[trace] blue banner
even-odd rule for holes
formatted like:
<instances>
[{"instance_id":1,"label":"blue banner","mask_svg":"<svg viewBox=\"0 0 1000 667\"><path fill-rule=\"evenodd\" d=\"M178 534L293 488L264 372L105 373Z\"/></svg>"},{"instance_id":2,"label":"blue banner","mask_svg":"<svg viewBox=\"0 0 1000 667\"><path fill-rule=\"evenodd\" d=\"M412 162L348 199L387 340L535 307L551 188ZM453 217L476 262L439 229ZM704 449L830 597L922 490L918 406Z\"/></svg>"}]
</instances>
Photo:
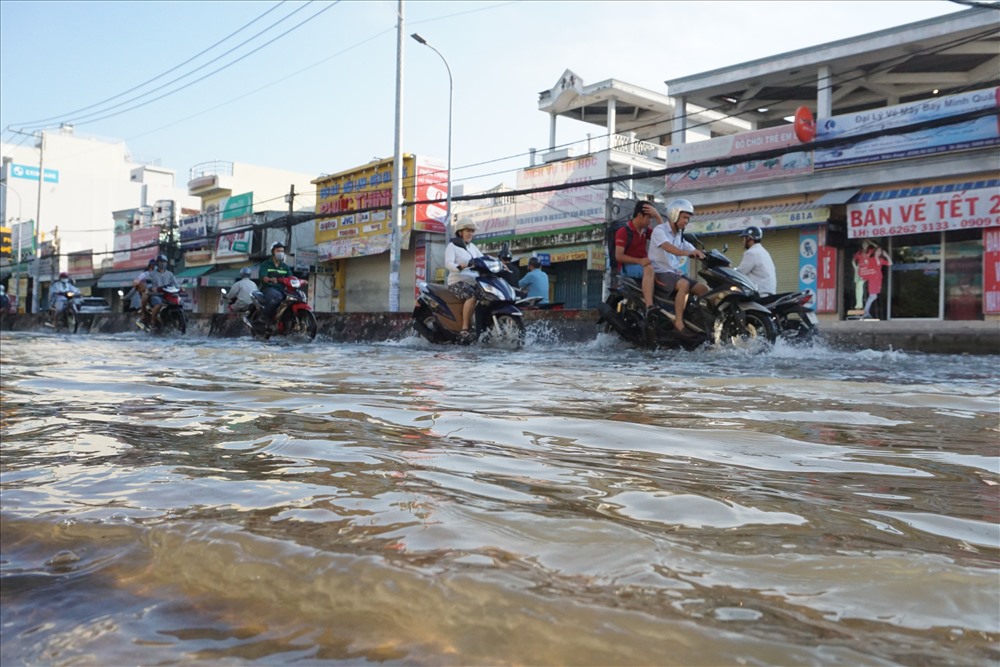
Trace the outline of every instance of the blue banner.
<instances>
[{"instance_id":1,"label":"blue banner","mask_svg":"<svg viewBox=\"0 0 1000 667\"><path fill-rule=\"evenodd\" d=\"M11 163L9 170L10 177L34 180L39 180L39 171L38 167L17 164ZM44 182L55 183L59 183L59 171L51 169L45 169Z\"/></svg>"}]
</instances>

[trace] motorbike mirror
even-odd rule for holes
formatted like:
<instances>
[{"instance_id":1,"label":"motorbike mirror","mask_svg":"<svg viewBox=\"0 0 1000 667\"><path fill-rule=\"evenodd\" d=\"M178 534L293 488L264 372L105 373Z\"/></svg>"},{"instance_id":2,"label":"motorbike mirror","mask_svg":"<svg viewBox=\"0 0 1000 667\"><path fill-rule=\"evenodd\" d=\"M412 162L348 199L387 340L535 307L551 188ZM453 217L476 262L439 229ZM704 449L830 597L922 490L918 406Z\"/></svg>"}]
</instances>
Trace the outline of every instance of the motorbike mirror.
<instances>
[{"instance_id":1,"label":"motorbike mirror","mask_svg":"<svg viewBox=\"0 0 1000 667\"><path fill-rule=\"evenodd\" d=\"M498 257L505 262L510 261L513 259L512 255L510 251L510 246L508 241L503 241Z\"/></svg>"},{"instance_id":2,"label":"motorbike mirror","mask_svg":"<svg viewBox=\"0 0 1000 667\"><path fill-rule=\"evenodd\" d=\"M705 247L704 245L696 235L692 233L684 233L682 237L684 240L689 242L696 246L697 248L702 249Z\"/></svg>"}]
</instances>

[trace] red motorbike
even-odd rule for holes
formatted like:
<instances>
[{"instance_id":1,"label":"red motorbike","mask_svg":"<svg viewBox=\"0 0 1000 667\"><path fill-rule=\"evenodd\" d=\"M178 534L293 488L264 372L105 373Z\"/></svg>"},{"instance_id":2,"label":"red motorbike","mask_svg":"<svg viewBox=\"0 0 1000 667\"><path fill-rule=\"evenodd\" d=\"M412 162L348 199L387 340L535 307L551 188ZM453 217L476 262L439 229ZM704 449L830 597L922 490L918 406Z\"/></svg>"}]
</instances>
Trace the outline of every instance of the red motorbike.
<instances>
[{"instance_id":1,"label":"red motorbike","mask_svg":"<svg viewBox=\"0 0 1000 667\"><path fill-rule=\"evenodd\" d=\"M174 333L182 335L186 333L186 317L181 299L183 292L180 288L173 286L166 286L161 288L157 295L163 298L163 303L155 319L150 325L143 324L142 319L136 321L136 325L149 333L174 334ZM152 311L152 305L146 306Z\"/></svg>"},{"instance_id":2,"label":"red motorbike","mask_svg":"<svg viewBox=\"0 0 1000 667\"><path fill-rule=\"evenodd\" d=\"M258 290L252 293L253 301L243 319L255 338L269 340L274 334L313 341L317 332L317 321L308 302L305 290L308 284L307 280L291 276L277 279L277 286L283 293L283 299L279 304L273 318L269 320L264 316L267 300L263 292Z\"/></svg>"}]
</instances>

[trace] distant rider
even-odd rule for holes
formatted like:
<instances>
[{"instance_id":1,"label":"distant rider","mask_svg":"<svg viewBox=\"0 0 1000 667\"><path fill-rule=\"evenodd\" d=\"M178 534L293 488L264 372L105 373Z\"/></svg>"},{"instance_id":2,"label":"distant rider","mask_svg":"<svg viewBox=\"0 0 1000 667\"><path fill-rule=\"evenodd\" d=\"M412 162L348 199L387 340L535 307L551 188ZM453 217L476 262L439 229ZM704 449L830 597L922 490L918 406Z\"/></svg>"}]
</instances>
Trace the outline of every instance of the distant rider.
<instances>
[{"instance_id":1,"label":"distant rider","mask_svg":"<svg viewBox=\"0 0 1000 667\"><path fill-rule=\"evenodd\" d=\"M177 283L174 275L171 271L167 270L168 258L162 254L156 258L156 268L149 275L150 294L148 303L152 306L152 310L149 315L148 323L155 324L159 313L164 304L163 291L164 287L177 287Z\"/></svg>"},{"instance_id":2,"label":"distant rider","mask_svg":"<svg viewBox=\"0 0 1000 667\"><path fill-rule=\"evenodd\" d=\"M57 326L57 320L59 316L65 309L67 302L67 293L75 290L75 287L70 280L67 272L61 272L58 279L51 284L49 297L50 307L51 325L53 328Z\"/></svg>"},{"instance_id":3,"label":"distant rider","mask_svg":"<svg viewBox=\"0 0 1000 667\"><path fill-rule=\"evenodd\" d=\"M470 219L459 220L456 229L456 236L451 239L446 248L445 255L445 265L448 270L447 285L454 296L463 302L462 313L462 326L461 337L467 341L475 336L470 329L477 299L481 289L477 283L478 272L468 267L474 258L482 257L483 253L471 242L477 226Z\"/></svg>"},{"instance_id":4,"label":"distant rider","mask_svg":"<svg viewBox=\"0 0 1000 667\"><path fill-rule=\"evenodd\" d=\"M681 270L681 257L690 257L704 259L705 254L683 238L683 234L694 211L693 205L687 199L675 199L668 204L666 210L667 219L665 224L658 212L653 209L656 217L662 222L653 230L650 246L649 255L656 273L656 282L660 283L671 293L675 293L675 329L678 334L689 335L690 331L684 327L684 313L690 293L701 297L710 290L705 283L694 281L686 276Z\"/></svg>"},{"instance_id":5,"label":"distant rider","mask_svg":"<svg viewBox=\"0 0 1000 667\"><path fill-rule=\"evenodd\" d=\"M776 291L776 272L774 263L770 255L761 243L762 237L762 230L756 226L748 226L740 235L744 240L745 253L739 266L738 270L748 276L756 285L761 296L773 295Z\"/></svg>"},{"instance_id":6,"label":"distant rider","mask_svg":"<svg viewBox=\"0 0 1000 667\"><path fill-rule=\"evenodd\" d=\"M240 278L232 287L226 296L229 303L229 309L233 312L245 312L252 303L252 293L258 289L256 283L251 279L252 271L251 267L243 267L240 271Z\"/></svg>"},{"instance_id":7,"label":"distant rider","mask_svg":"<svg viewBox=\"0 0 1000 667\"><path fill-rule=\"evenodd\" d=\"M278 278L292 277L292 270L285 262L285 245L279 241L273 243L270 247L271 256L259 266L258 275L261 282L261 290L264 296L265 307L263 315L263 322L270 322L275 316L278 306L284 298L284 291L278 282Z\"/></svg>"}]
</instances>

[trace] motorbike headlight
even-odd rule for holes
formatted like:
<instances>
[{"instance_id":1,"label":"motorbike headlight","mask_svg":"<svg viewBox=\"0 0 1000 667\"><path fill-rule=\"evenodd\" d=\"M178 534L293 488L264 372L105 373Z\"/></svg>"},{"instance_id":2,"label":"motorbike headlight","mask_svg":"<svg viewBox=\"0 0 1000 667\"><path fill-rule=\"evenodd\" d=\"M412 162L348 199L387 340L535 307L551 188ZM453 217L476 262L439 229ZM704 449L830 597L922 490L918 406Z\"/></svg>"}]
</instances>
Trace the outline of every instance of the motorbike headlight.
<instances>
[{"instance_id":1,"label":"motorbike headlight","mask_svg":"<svg viewBox=\"0 0 1000 667\"><path fill-rule=\"evenodd\" d=\"M506 298L502 291L497 287L493 285L487 284L482 284L482 287L487 296L494 300L506 300Z\"/></svg>"}]
</instances>

